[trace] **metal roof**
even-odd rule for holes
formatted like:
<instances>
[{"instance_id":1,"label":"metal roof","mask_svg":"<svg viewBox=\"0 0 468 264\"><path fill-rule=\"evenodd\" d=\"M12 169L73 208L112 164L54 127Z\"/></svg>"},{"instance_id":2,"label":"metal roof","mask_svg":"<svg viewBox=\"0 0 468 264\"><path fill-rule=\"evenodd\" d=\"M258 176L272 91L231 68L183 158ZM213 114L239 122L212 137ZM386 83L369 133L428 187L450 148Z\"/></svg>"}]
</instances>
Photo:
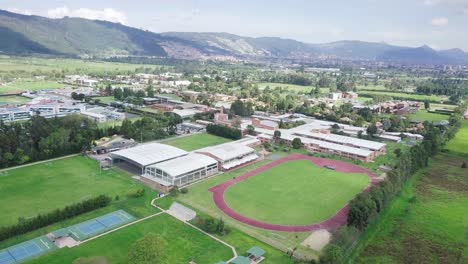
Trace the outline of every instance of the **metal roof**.
<instances>
[{"instance_id":1,"label":"metal roof","mask_svg":"<svg viewBox=\"0 0 468 264\"><path fill-rule=\"evenodd\" d=\"M217 164L216 160L208 156L202 154L194 153L190 153L190 154L173 159L155 164L148 167L153 167L164 171L173 177L187 173L213 164Z\"/></svg>"},{"instance_id":2,"label":"metal roof","mask_svg":"<svg viewBox=\"0 0 468 264\"><path fill-rule=\"evenodd\" d=\"M265 251L261 248L257 247L253 247L246 252L251 255L252 255L256 258L262 257L265 253Z\"/></svg>"},{"instance_id":3,"label":"metal roof","mask_svg":"<svg viewBox=\"0 0 468 264\"><path fill-rule=\"evenodd\" d=\"M385 146L386 144L373 141L360 139L351 137L334 134L328 134L316 133L312 132L300 131L301 132L296 132L296 134L314 138L315 139L319 139L336 143L345 144L349 144L354 146L359 147L365 148L373 150L378 150Z\"/></svg>"},{"instance_id":4,"label":"metal roof","mask_svg":"<svg viewBox=\"0 0 468 264\"><path fill-rule=\"evenodd\" d=\"M196 151L196 152L201 153L207 153L213 156L222 161L225 161L255 152L255 150L245 145L234 142L228 142L230 143L226 143L214 146L204 148L197 150Z\"/></svg>"},{"instance_id":5,"label":"metal roof","mask_svg":"<svg viewBox=\"0 0 468 264\"><path fill-rule=\"evenodd\" d=\"M121 158L129 160L134 162L142 166L146 166L178 157L188 154L188 152L172 146L158 143L150 143L146 144L139 145L135 147L117 151L111 153L111 158Z\"/></svg>"}]
</instances>

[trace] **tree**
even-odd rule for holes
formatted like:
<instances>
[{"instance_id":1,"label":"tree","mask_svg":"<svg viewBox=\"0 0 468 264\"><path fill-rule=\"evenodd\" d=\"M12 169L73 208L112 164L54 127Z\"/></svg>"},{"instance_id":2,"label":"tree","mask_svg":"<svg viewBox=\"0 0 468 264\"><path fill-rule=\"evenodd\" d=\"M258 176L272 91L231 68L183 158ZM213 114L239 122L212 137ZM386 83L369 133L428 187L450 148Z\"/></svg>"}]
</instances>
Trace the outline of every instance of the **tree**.
<instances>
[{"instance_id":1,"label":"tree","mask_svg":"<svg viewBox=\"0 0 468 264\"><path fill-rule=\"evenodd\" d=\"M232 126L236 128L240 128L241 124L242 123L240 118L234 118L231 122Z\"/></svg>"},{"instance_id":2,"label":"tree","mask_svg":"<svg viewBox=\"0 0 468 264\"><path fill-rule=\"evenodd\" d=\"M281 132L279 130L275 130L274 132L273 139L276 143L277 142L281 139Z\"/></svg>"},{"instance_id":3,"label":"tree","mask_svg":"<svg viewBox=\"0 0 468 264\"><path fill-rule=\"evenodd\" d=\"M467 166L466 162L463 162L461 166L461 168L467 168Z\"/></svg>"},{"instance_id":4,"label":"tree","mask_svg":"<svg viewBox=\"0 0 468 264\"><path fill-rule=\"evenodd\" d=\"M371 123L373 124L370 124L366 131L369 137L373 137L378 131L377 127L375 123Z\"/></svg>"},{"instance_id":5,"label":"tree","mask_svg":"<svg viewBox=\"0 0 468 264\"><path fill-rule=\"evenodd\" d=\"M400 157L402 152L400 148L398 148L394 150L395 155L399 158Z\"/></svg>"},{"instance_id":6,"label":"tree","mask_svg":"<svg viewBox=\"0 0 468 264\"><path fill-rule=\"evenodd\" d=\"M247 134L250 135L255 135L255 129L252 125L248 125L247 128Z\"/></svg>"},{"instance_id":7,"label":"tree","mask_svg":"<svg viewBox=\"0 0 468 264\"><path fill-rule=\"evenodd\" d=\"M151 86L153 85L149 85L146 90L148 98L149 97L153 97L155 96L155 92L153 87Z\"/></svg>"},{"instance_id":8,"label":"tree","mask_svg":"<svg viewBox=\"0 0 468 264\"><path fill-rule=\"evenodd\" d=\"M107 96L111 96L113 95L112 92L112 88L111 84L107 84L105 90L105 92Z\"/></svg>"},{"instance_id":9,"label":"tree","mask_svg":"<svg viewBox=\"0 0 468 264\"><path fill-rule=\"evenodd\" d=\"M135 95L137 98L141 98L145 97L145 91L141 90L138 90L135 94Z\"/></svg>"},{"instance_id":10,"label":"tree","mask_svg":"<svg viewBox=\"0 0 468 264\"><path fill-rule=\"evenodd\" d=\"M430 108L430 103L427 99L425 102L424 100L424 106L426 110L429 110Z\"/></svg>"},{"instance_id":11,"label":"tree","mask_svg":"<svg viewBox=\"0 0 468 264\"><path fill-rule=\"evenodd\" d=\"M141 239L137 240L132 246L128 254L128 264L164 264L169 263L166 252L167 242L162 238L158 235L150 233Z\"/></svg>"},{"instance_id":12,"label":"tree","mask_svg":"<svg viewBox=\"0 0 468 264\"><path fill-rule=\"evenodd\" d=\"M302 143L300 138L294 138L292 142L292 147L296 149L300 149L302 147Z\"/></svg>"},{"instance_id":13,"label":"tree","mask_svg":"<svg viewBox=\"0 0 468 264\"><path fill-rule=\"evenodd\" d=\"M115 99L120 101L121 100L123 99L123 92L121 88L115 88L113 92L114 93L114 97Z\"/></svg>"}]
</instances>

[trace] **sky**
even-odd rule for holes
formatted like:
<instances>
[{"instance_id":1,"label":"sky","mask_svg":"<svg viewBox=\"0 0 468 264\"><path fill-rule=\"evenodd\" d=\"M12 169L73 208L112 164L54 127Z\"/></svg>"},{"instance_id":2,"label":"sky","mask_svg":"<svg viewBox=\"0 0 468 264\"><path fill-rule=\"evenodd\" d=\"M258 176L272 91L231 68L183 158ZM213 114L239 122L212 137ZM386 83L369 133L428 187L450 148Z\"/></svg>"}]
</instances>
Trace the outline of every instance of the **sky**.
<instances>
[{"instance_id":1,"label":"sky","mask_svg":"<svg viewBox=\"0 0 468 264\"><path fill-rule=\"evenodd\" d=\"M14 12L57 18L65 16L106 20L156 32L180 31L185 32L224 32L253 37L265 36L290 38L309 43L321 43L342 40L357 40L379 42L385 42L396 45L415 47L425 45L438 49L461 48L468 52L468 0L311 0L112 0L82 0L78 1L64 0L0 0L0 8Z\"/></svg>"}]
</instances>

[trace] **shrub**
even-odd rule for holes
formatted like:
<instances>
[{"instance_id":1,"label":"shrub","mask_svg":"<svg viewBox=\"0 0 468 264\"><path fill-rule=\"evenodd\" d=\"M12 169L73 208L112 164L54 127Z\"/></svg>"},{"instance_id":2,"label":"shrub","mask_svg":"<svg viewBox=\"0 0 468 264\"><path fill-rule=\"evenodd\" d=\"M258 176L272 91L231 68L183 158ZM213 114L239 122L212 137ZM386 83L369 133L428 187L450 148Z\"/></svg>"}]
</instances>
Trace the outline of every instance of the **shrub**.
<instances>
[{"instance_id":1,"label":"shrub","mask_svg":"<svg viewBox=\"0 0 468 264\"><path fill-rule=\"evenodd\" d=\"M130 192L126 195L130 198L135 198L142 197L144 195L145 191L145 189L143 188L139 189Z\"/></svg>"},{"instance_id":2,"label":"shrub","mask_svg":"<svg viewBox=\"0 0 468 264\"><path fill-rule=\"evenodd\" d=\"M188 193L188 189L186 188L182 188L181 190L180 188L180 192L183 194L187 194Z\"/></svg>"},{"instance_id":3,"label":"shrub","mask_svg":"<svg viewBox=\"0 0 468 264\"><path fill-rule=\"evenodd\" d=\"M461 164L461 168L467 168L467 166L466 162L463 162L462 166Z\"/></svg>"}]
</instances>

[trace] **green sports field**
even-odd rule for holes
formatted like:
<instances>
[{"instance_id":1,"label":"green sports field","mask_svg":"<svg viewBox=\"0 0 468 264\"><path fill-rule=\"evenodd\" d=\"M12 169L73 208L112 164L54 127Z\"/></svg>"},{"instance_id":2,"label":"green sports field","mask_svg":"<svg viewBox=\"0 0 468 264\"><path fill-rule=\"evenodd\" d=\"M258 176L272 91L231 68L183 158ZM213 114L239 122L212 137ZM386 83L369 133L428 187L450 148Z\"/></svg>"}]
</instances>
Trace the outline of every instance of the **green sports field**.
<instances>
[{"instance_id":1,"label":"green sports field","mask_svg":"<svg viewBox=\"0 0 468 264\"><path fill-rule=\"evenodd\" d=\"M364 90L360 92L358 92L367 95L379 95L392 96L406 99L411 100L415 100L422 101L426 100L433 101L442 101L442 98L438 96L433 95L429 95L411 94L395 92L387 91L370 91Z\"/></svg>"},{"instance_id":2,"label":"green sports field","mask_svg":"<svg viewBox=\"0 0 468 264\"><path fill-rule=\"evenodd\" d=\"M28 218L35 216L40 213L48 212L82 200L88 198L101 194L107 194L112 197L119 195L123 201L127 193L144 186L133 181L127 173L120 170L104 170L100 174L98 163L91 159L80 156L69 158L34 165L2 172L0 172L0 191L1 195L0 204L0 210L3 214L0 218L0 226L10 225L16 223L20 217ZM147 202L136 199L129 202L136 211L140 210L141 202ZM128 211L133 214L138 212Z\"/></svg>"},{"instance_id":3,"label":"green sports field","mask_svg":"<svg viewBox=\"0 0 468 264\"><path fill-rule=\"evenodd\" d=\"M55 89L64 87L65 85L59 83L54 81L46 81L31 80L27 81L16 81L0 87L0 94L15 93L20 93L28 90L29 91L35 91L45 89Z\"/></svg>"},{"instance_id":4,"label":"green sports field","mask_svg":"<svg viewBox=\"0 0 468 264\"><path fill-rule=\"evenodd\" d=\"M189 136L176 138L174 139L162 142L162 143L176 147L182 149L186 151L191 151L202 148L216 145L228 142L232 140L212 135L205 133L200 133L202 134L197 134Z\"/></svg>"},{"instance_id":5,"label":"green sports field","mask_svg":"<svg viewBox=\"0 0 468 264\"><path fill-rule=\"evenodd\" d=\"M168 257L168 263L188 263L192 260L196 263L215 263L219 261L225 261L233 257L232 251L226 246L214 240L168 215L160 215L130 226L110 234L73 248L64 248L39 258L30 262L40 264L45 263L50 264L75 263L76 260L83 257L97 259L97 256L108 261L103 263L121 264L128 263L128 252L135 241L150 233L158 234L167 242L165 252ZM103 262L81 262L84 263L101 263Z\"/></svg>"},{"instance_id":6,"label":"green sports field","mask_svg":"<svg viewBox=\"0 0 468 264\"><path fill-rule=\"evenodd\" d=\"M339 211L350 200L370 183L367 175L342 173L316 166L309 161L300 160L286 162L238 183L227 189L224 195L227 204L236 212L253 219L273 224L292 225L301 225L318 223L329 218Z\"/></svg>"},{"instance_id":7,"label":"green sports field","mask_svg":"<svg viewBox=\"0 0 468 264\"><path fill-rule=\"evenodd\" d=\"M455 137L446 145L446 147L449 151L461 156L468 158L468 121L466 120L462 122L462 125L459 130Z\"/></svg>"},{"instance_id":8,"label":"green sports field","mask_svg":"<svg viewBox=\"0 0 468 264\"><path fill-rule=\"evenodd\" d=\"M22 104L26 103L30 101L31 100L25 97L19 96L0 96L0 105L3 104Z\"/></svg>"},{"instance_id":9,"label":"green sports field","mask_svg":"<svg viewBox=\"0 0 468 264\"><path fill-rule=\"evenodd\" d=\"M425 121L438 122L443 120L447 120L451 117L449 115L445 115L441 114L427 112L426 110L419 110L419 111L409 116L412 120Z\"/></svg>"}]
</instances>

